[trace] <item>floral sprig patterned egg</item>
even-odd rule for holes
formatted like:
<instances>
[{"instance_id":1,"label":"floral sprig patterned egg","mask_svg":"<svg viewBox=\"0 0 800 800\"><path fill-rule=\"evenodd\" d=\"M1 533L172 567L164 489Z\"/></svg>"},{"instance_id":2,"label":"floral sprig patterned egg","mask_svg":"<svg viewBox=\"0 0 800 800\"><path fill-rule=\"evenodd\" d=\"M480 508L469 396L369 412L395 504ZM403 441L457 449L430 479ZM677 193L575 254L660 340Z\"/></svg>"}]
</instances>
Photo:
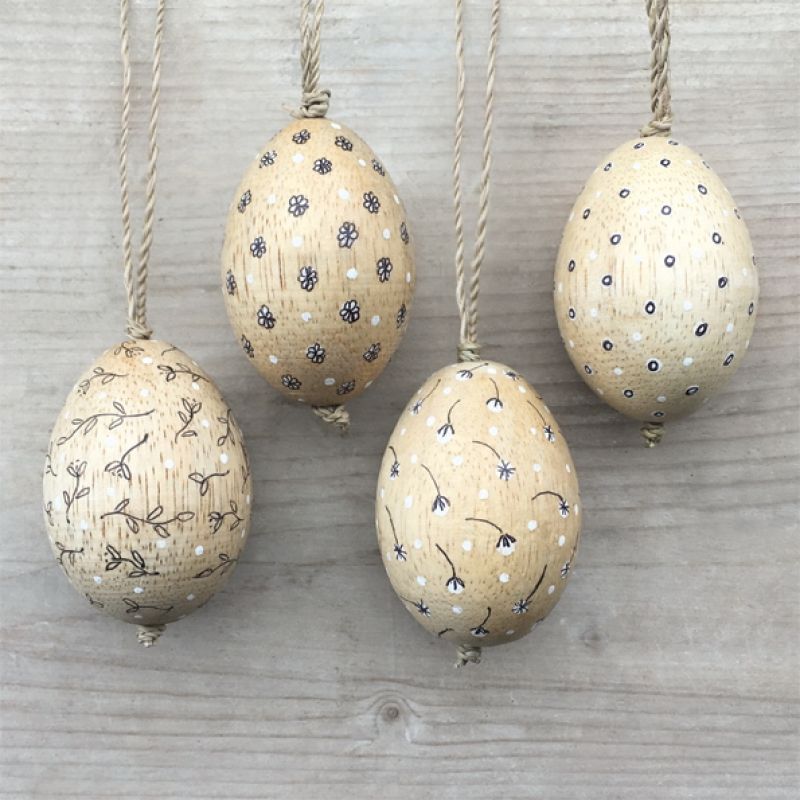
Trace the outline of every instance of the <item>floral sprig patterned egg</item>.
<instances>
[{"instance_id":1,"label":"floral sprig patterned egg","mask_svg":"<svg viewBox=\"0 0 800 800\"><path fill-rule=\"evenodd\" d=\"M326 118L294 121L275 136L258 155L241 182L229 212L222 258L222 285L230 322L246 355L271 385L288 397L316 406L338 405L364 391L381 372L396 349L405 329L415 281L413 250L403 205L382 162L354 132Z\"/></svg>"},{"instance_id":2,"label":"floral sprig patterned egg","mask_svg":"<svg viewBox=\"0 0 800 800\"><path fill-rule=\"evenodd\" d=\"M696 152L672 139L653 137L626 142L607 156L590 178L573 207L563 235L555 270L555 306L560 332L571 361L590 388L615 409L642 422L665 422L692 412L727 381L741 362L753 331L758 300L758 276L750 236L736 204L718 176Z\"/></svg>"},{"instance_id":3,"label":"floral sprig patterned egg","mask_svg":"<svg viewBox=\"0 0 800 800\"><path fill-rule=\"evenodd\" d=\"M249 527L251 479L242 433L220 393L206 373L183 352L161 341L126 341L108 350L86 371L71 392L53 430L46 459L43 483L46 527L56 560L72 584L93 606L118 619L143 626L158 626L177 620L205 604L229 578L242 552ZM148 645L153 641L146 635L139 640Z\"/></svg>"},{"instance_id":4,"label":"floral sprig patterned egg","mask_svg":"<svg viewBox=\"0 0 800 800\"><path fill-rule=\"evenodd\" d=\"M393 588L409 612L431 633L458 647L472 648L502 644L524 636L551 611L564 589L575 558L581 525L577 477L567 444L550 411L530 384L507 366L490 361L453 364L433 374L410 401L392 433L380 468L376 501L376 526L381 555Z\"/></svg>"}]
</instances>

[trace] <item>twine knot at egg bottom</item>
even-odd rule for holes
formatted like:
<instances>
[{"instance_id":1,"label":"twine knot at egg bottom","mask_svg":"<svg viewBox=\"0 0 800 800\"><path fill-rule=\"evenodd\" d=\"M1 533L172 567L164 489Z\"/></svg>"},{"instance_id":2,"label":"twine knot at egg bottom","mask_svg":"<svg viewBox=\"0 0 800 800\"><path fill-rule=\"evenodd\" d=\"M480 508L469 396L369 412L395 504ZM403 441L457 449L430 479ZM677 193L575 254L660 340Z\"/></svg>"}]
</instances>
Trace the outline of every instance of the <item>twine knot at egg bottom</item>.
<instances>
[{"instance_id":1,"label":"twine knot at egg bottom","mask_svg":"<svg viewBox=\"0 0 800 800\"><path fill-rule=\"evenodd\" d=\"M473 341L461 341L457 349L457 355L460 362L475 362L480 360L480 344Z\"/></svg>"},{"instance_id":2,"label":"twine knot at egg bottom","mask_svg":"<svg viewBox=\"0 0 800 800\"><path fill-rule=\"evenodd\" d=\"M645 447L652 448L659 444L664 434L664 424L660 422L650 422L648 421L643 424L640 429L641 434L645 440Z\"/></svg>"},{"instance_id":3,"label":"twine knot at egg bottom","mask_svg":"<svg viewBox=\"0 0 800 800\"><path fill-rule=\"evenodd\" d=\"M140 644L147 648L152 647L156 642L164 631L167 625L141 625L137 626L137 638Z\"/></svg>"},{"instance_id":4,"label":"twine knot at egg bottom","mask_svg":"<svg viewBox=\"0 0 800 800\"><path fill-rule=\"evenodd\" d=\"M312 406L312 412L326 423L333 426L342 433L346 433L349 429L350 423L350 416L346 409L343 405L329 405L325 406Z\"/></svg>"},{"instance_id":5,"label":"twine knot at egg bottom","mask_svg":"<svg viewBox=\"0 0 800 800\"><path fill-rule=\"evenodd\" d=\"M297 109L295 109L290 112L292 116L298 119L309 118L324 118L327 114L331 95L331 91L327 89L323 89L312 92L303 92L301 106Z\"/></svg>"},{"instance_id":6,"label":"twine knot at egg bottom","mask_svg":"<svg viewBox=\"0 0 800 800\"><path fill-rule=\"evenodd\" d=\"M478 664L481 660L481 648L473 645L459 645L457 649L457 659L453 667L457 669L464 666L468 663L473 663Z\"/></svg>"}]
</instances>

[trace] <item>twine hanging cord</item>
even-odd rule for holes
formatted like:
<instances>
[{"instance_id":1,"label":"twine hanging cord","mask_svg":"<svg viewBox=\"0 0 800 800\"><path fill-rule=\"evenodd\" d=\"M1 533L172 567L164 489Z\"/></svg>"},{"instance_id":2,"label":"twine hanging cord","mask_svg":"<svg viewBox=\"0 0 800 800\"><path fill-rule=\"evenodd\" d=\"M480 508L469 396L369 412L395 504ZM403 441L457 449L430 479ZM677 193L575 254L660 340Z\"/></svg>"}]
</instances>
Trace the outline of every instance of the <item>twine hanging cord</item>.
<instances>
[{"instance_id":1,"label":"twine hanging cord","mask_svg":"<svg viewBox=\"0 0 800 800\"><path fill-rule=\"evenodd\" d=\"M669 17L669 0L646 0L646 5L651 43L650 76L651 110L654 117L639 131L643 137L654 136L668 136L671 131L672 123L671 94L669 78L669 56L670 40Z\"/></svg>"},{"instance_id":2,"label":"twine hanging cord","mask_svg":"<svg viewBox=\"0 0 800 800\"><path fill-rule=\"evenodd\" d=\"M456 115L455 124L453 174L453 195L454 203L456 294L460 320L460 336L458 350L459 361L477 361L480 357L480 347L477 340L478 308L481 269L485 254L490 192L490 180L492 161L492 144L494 93L500 17L501 0L493 0L492 4L487 66L480 189L473 257L471 261L469 277L465 276L465 253L463 223L463 203L461 183L463 140L465 112L465 93L466 77L464 48L463 0L455 0L455 28L457 75Z\"/></svg>"},{"instance_id":3,"label":"twine hanging cord","mask_svg":"<svg viewBox=\"0 0 800 800\"><path fill-rule=\"evenodd\" d=\"M321 22L324 11L324 0L316 0L313 15L311 11L312 0L301 0L300 32L301 36L300 56L302 76L302 99L300 107L290 113L297 118L324 118L327 114L331 92L327 89L319 89L321 49Z\"/></svg>"},{"instance_id":4,"label":"twine hanging cord","mask_svg":"<svg viewBox=\"0 0 800 800\"><path fill-rule=\"evenodd\" d=\"M129 38L129 0L120 0L120 38L123 79L122 84L122 108L119 165L123 238L123 267L128 309L127 333L134 339L149 339L153 331L147 326L146 311L147 280L155 217L157 162L158 151L157 136L160 92L161 58L165 11L165 0L158 0L154 38L150 110L148 130L148 159L144 211L141 240L137 263L134 265L128 175L128 148L130 132L130 116L131 72Z\"/></svg>"}]
</instances>

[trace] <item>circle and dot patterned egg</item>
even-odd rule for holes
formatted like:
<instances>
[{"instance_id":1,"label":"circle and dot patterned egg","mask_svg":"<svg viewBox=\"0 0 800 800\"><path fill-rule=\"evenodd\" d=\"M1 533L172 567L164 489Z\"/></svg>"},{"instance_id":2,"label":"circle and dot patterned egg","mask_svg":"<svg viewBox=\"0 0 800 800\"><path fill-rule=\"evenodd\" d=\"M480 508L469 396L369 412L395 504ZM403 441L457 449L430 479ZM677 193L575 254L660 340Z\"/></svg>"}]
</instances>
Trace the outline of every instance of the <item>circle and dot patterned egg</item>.
<instances>
[{"instance_id":1,"label":"circle and dot patterned egg","mask_svg":"<svg viewBox=\"0 0 800 800\"><path fill-rule=\"evenodd\" d=\"M249 527L251 479L242 433L214 382L185 353L161 341L126 341L107 351L79 378L54 426L45 465L43 487L45 522L56 560L75 588L94 606L119 619L142 625L159 625L179 619L205 603L227 581L241 554Z\"/></svg>"},{"instance_id":2,"label":"circle and dot patterned egg","mask_svg":"<svg viewBox=\"0 0 800 800\"><path fill-rule=\"evenodd\" d=\"M404 410L390 438L380 469L376 501L376 528L383 561L393 588L406 607L427 630L458 646L490 646L518 639L548 614L561 595L574 561L580 532L578 482L568 447L553 417L539 395L518 373L494 361L453 364L432 375Z\"/></svg>"},{"instance_id":3,"label":"circle and dot patterned egg","mask_svg":"<svg viewBox=\"0 0 800 800\"><path fill-rule=\"evenodd\" d=\"M735 202L716 174L696 152L670 139L655 137L628 141L611 153L596 169L576 201L563 235L555 270L555 308L561 335L570 358L588 386L618 411L641 421L667 421L691 412L722 386L741 362L752 333L758 299L758 277L750 237Z\"/></svg>"},{"instance_id":4,"label":"circle and dot patterned egg","mask_svg":"<svg viewBox=\"0 0 800 800\"><path fill-rule=\"evenodd\" d=\"M354 132L328 119L302 119L288 125L269 142L245 174L230 210L222 256L223 290L230 321L244 351L262 375L284 395L316 406L339 404L363 391L379 375L395 350L406 327L415 280L413 250L402 203L383 164Z\"/></svg>"}]
</instances>

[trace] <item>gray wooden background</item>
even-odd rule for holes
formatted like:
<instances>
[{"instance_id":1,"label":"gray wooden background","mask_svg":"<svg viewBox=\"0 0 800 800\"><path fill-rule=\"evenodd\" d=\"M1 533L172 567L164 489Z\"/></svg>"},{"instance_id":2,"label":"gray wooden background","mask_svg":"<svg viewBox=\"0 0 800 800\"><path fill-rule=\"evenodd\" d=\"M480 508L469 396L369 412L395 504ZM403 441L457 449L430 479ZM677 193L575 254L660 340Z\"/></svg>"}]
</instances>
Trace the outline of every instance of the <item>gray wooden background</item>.
<instances>
[{"instance_id":1,"label":"gray wooden background","mask_svg":"<svg viewBox=\"0 0 800 800\"><path fill-rule=\"evenodd\" d=\"M187 349L218 381L245 430L256 476L255 522L243 562L224 593L146 652L136 645L132 628L98 615L69 587L50 556L40 511L40 474L51 424L79 371L123 334L116 148L120 77L116 2L0 0L0 266L2 270L2 579L3 691L0 796L26 798L384 798L460 800L495 798L797 798L800 787L798 718L800 605L798 557L798 175L798 15L792 0L674 0L673 83L677 137L699 149L719 171L746 216L760 261L763 297L751 351L729 388L694 417L672 427L658 450L642 449L636 427L598 403L571 368L559 341L551 303L552 264L569 206L595 164L646 120L648 37L640 0L506 0L499 67L492 227L483 286L481 325L486 354L526 373L558 415L579 468L585 512L583 545L573 581L554 614L525 641L487 652L484 664L454 672L450 649L428 637L395 598L382 569L372 529L376 467L398 412L425 376L453 359L457 328L453 296L450 170L453 106L452 3L445 0L329 0L324 32L324 83L333 90L331 117L354 127L386 161L405 201L418 243L418 292L407 339L381 381L351 405L354 430L343 440L276 396L247 364L228 328L217 278L226 205L248 161L287 118L281 105L297 103L296 4L274 0L170 0L165 45L158 214L150 297L151 320L159 336ZM488 0L468 2L470 221L474 218ZM134 1L134 184L140 211L153 0Z\"/></svg>"}]
</instances>

